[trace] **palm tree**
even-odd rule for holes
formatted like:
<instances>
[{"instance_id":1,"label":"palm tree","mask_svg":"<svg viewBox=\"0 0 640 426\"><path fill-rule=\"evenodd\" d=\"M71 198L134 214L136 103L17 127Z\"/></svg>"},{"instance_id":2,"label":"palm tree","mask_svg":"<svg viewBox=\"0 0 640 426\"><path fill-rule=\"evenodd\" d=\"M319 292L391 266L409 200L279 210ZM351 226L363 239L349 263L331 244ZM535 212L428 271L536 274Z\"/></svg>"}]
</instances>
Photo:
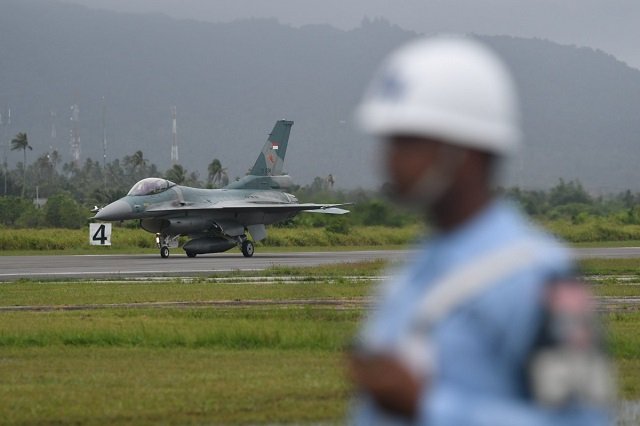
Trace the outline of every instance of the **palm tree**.
<instances>
[{"instance_id":1,"label":"palm tree","mask_svg":"<svg viewBox=\"0 0 640 426\"><path fill-rule=\"evenodd\" d=\"M186 177L184 182L183 183L184 185L194 187L202 187L202 184L199 180L199 176L198 172L191 172Z\"/></svg>"},{"instance_id":2,"label":"palm tree","mask_svg":"<svg viewBox=\"0 0 640 426\"><path fill-rule=\"evenodd\" d=\"M147 161L144 157L143 153L140 149L133 154L132 159L132 163L135 169L136 168L142 168L146 166L147 162Z\"/></svg>"},{"instance_id":3,"label":"palm tree","mask_svg":"<svg viewBox=\"0 0 640 426\"><path fill-rule=\"evenodd\" d=\"M219 159L214 158L212 162L208 165L208 184L218 187L226 186L228 184L229 180L226 168L223 168Z\"/></svg>"},{"instance_id":4,"label":"palm tree","mask_svg":"<svg viewBox=\"0 0 640 426\"><path fill-rule=\"evenodd\" d=\"M145 174L146 168L148 161L144 158L144 154L141 150L137 150L133 155L129 156L128 155L123 158L123 163L129 175L138 177Z\"/></svg>"},{"instance_id":5,"label":"palm tree","mask_svg":"<svg viewBox=\"0 0 640 426\"><path fill-rule=\"evenodd\" d=\"M179 164L175 164L172 168L167 171L165 175L165 178L179 185L184 184L187 179L187 171Z\"/></svg>"},{"instance_id":6,"label":"palm tree","mask_svg":"<svg viewBox=\"0 0 640 426\"><path fill-rule=\"evenodd\" d=\"M57 166L60 161L60 156L58 151L57 150L53 150L48 156L48 158L53 167L54 170L58 169L57 168Z\"/></svg>"},{"instance_id":7,"label":"palm tree","mask_svg":"<svg viewBox=\"0 0 640 426\"><path fill-rule=\"evenodd\" d=\"M53 173L54 169L48 154L44 154L36 159L34 163L34 169L36 173L37 180L36 184L40 184L44 182L51 182L53 177Z\"/></svg>"},{"instance_id":8,"label":"palm tree","mask_svg":"<svg viewBox=\"0 0 640 426\"><path fill-rule=\"evenodd\" d=\"M222 187L224 187L228 185L229 183L229 177L227 173L227 168L223 168L221 171L221 175L219 180L216 182L219 182L219 186Z\"/></svg>"},{"instance_id":9,"label":"palm tree","mask_svg":"<svg viewBox=\"0 0 640 426\"><path fill-rule=\"evenodd\" d=\"M27 149L31 150L33 149L28 140L27 134L23 132L19 132L11 141L11 150L14 151L19 150L23 150L24 159L23 164L23 179L22 192L21 197L24 198L24 196L26 185L26 172L27 164L26 151Z\"/></svg>"}]
</instances>

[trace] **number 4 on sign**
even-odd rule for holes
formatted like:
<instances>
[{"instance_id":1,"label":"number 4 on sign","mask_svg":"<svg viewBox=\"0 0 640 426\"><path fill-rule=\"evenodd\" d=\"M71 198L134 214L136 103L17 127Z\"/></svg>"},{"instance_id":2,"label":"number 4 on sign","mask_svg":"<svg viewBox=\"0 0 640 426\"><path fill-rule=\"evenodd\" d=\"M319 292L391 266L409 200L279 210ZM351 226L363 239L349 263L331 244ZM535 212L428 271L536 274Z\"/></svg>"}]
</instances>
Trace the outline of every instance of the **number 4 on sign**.
<instances>
[{"instance_id":1,"label":"number 4 on sign","mask_svg":"<svg viewBox=\"0 0 640 426\"><path fill-rule=\"evenodd\" d=\"M89 234L90 244L92 245L111 246L111 239L112 223L90 223L90 230Z\"/></svg>"}]
</instances>

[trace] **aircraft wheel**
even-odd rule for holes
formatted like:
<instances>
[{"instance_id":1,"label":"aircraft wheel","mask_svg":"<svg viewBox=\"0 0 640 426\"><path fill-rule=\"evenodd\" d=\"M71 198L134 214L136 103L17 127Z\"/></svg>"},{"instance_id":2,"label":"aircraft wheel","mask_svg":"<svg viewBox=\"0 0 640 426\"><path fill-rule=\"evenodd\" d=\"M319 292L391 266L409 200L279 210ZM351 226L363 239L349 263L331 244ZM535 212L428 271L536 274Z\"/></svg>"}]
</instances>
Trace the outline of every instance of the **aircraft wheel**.
<instances>
[{"instance_id":1,"label":"aircraft wheel","mask_svg":"<svg viewBox=\"0 0 640 426\"><path fill-rule=\"evenodd\" d=\"M244 240L241 247L242 253L245 257L252 257L254 253L254 244L249 240Z\"/></svg>"},{"instance_id":2,"label":"aircraft wheel","mask_svg":"<svg viewBox=\"0 0 640 426\"><path fill-rule=\"evenodd\" d=\"M195 258L197 254L191 251L186 251L186 253L187 257L191 258Z\"/></svg>"},{"instance_id":3,"label":"aircraft wheel","mask_svg":"<svg viewBox=\"0 0 640 426\"><path fill-rule=\"evenodd\" d=\"M160 254L162 258L168 258L169 256L169 248L166 246L162 246L160 250Z\"/></svg>"}]
</instances>

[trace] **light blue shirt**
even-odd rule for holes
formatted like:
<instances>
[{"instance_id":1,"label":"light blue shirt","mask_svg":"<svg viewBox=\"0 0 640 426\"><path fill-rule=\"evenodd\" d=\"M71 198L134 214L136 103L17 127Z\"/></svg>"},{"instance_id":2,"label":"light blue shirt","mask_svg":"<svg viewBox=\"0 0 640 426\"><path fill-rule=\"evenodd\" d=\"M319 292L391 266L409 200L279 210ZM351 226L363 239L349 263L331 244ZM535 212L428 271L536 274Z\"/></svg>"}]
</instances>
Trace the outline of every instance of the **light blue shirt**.
<instances>
[{"instance_id":1,"label":"light blue shirt","mask_svg":"<svg viewBox=\"0 0 640 426\"><path fill-rule=\"evenodd\" d=\"M532 225L514 208L505 202L496 201L462 226L448 233L436 235L420 247L415 257L381 291L379 305L371 314L362 331L362 340L368 345L392 350L410 327L417 307L429 288L440 279L485 254L522 240L530 240L539 253L531 263L500 279L478 295L466 300L435 325L429 337L435 352L433 371L427 381L420 405L418 423L432 426L457 425L497 426L502 425L599 425L608 423L607 411L586 407L544 408L531 399L527 387L527 363L542 322L542 293L547 283L560 278L572 276L574 268L570 253L548 235ZM387 424L405 424L383 413L364 395L355 404L353 422L362 425Z\"/></svg>"}]
</instances>

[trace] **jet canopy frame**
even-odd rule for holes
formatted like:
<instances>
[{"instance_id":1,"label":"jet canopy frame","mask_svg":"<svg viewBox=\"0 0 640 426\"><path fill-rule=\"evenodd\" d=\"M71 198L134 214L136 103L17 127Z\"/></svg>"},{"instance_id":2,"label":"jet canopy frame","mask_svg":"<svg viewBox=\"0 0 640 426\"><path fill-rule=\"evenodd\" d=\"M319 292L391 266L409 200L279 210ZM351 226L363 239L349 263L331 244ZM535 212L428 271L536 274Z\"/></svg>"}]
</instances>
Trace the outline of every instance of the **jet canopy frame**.
<instances>
[{"instance_id":1,"label":"jet canopy frame","mask_svg":"<svg viewBox=\"0 0 640 426\"><path fill-rule=\"evenodd\" d=\"M136 183L127 194L129 196L142 196L156 194L163 192L172 187L177 185L175 183L165 179L161 178L145 178Z\"/></svg>"}]
</instances>

